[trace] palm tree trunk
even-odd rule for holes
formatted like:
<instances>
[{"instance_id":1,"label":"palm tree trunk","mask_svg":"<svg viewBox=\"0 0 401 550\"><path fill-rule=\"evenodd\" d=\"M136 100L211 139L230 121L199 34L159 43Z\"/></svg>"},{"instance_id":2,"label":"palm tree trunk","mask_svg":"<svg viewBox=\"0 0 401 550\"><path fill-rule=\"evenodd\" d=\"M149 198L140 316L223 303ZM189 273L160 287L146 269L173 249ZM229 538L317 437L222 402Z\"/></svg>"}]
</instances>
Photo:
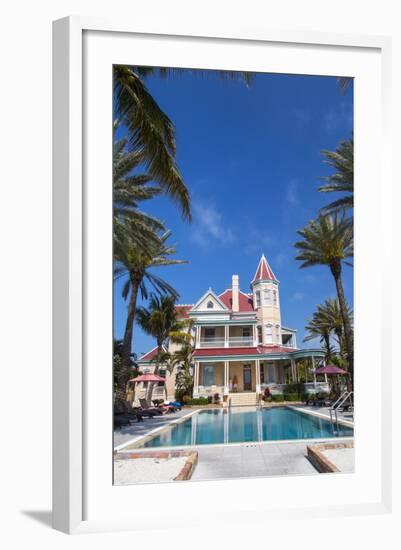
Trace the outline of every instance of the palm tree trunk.
<instances>
[{"instance_id":1,"label":"palm tree trunk","mask_svg":"<svg viewBox=\"0 0 401 550\"><path fill-rule=\"evenodd\" d=\"M140 279L133 274L130 274L131 284L131 292L128 306L127 317L123 342L121 349L121 363L122 369L128 369L131 365L131 358L133 334L133 328L135 319L136 305L140 280ZM115 396L125 400L126 398L126 384L123 376L118 382L117 387L115 392Z\"/></svg>"},{"instance_id":2,"label":"palm tree trunk","mask_svg":"<svg viewBox=\"0 0 401 550\"><path fill-rule=\"evenodd\" d=\"M159 341L157 343L157 349L158 347L157 353L157 357L154 372L154 374L158 374L159 370L159 358L163 350L163 343ZM148 394L147 398L148 402L151 402L155 383L150 382L149 385Z\"/></svg>"},{"instance_id":3,"label":"palm tree trunk","mask_svg":"<svg viewBox=\"0 0 401 550\"><path fill-rule=\"evenodd\" d=\"M331 270L335 281L338 299L342 318L344 327L344 334L347 354L348 366L351 379L351 383L353 378L353 333L348 314L348 310L343 288L341 276L341 262L338 262L338 264L331 266Z\"/></svg>"},{"instance_id":4,"label":"palm tree trunk","mask_svg":"<svg viewBox=\"0 0 401 550\"><path fill-rule=\"evenodd\" d=\"M326 336L326 333L323 337L325 342L326 348L327 349L326 358L327 362L330 362L331 360L330 341L330 336L328 333Z\"/></svg>"}]
</instances>

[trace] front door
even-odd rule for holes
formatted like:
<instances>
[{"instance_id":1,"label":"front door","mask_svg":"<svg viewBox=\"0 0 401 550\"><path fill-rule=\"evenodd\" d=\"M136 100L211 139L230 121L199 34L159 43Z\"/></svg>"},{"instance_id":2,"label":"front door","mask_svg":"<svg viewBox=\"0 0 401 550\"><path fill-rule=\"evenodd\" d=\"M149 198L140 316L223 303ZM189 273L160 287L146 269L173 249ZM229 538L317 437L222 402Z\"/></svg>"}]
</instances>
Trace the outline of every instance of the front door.
<instances>
[{"instance_id":1,"label":"front door","mask_svg":"<svg viewBox=\"0 0 401 550\"><path fill-rule=\"evenodd\" d=\"M251 366L249 365L244 365L243 370L243 387L244 391L248 391L252 390L252 383Z\"/></svg>"}]
</instances>

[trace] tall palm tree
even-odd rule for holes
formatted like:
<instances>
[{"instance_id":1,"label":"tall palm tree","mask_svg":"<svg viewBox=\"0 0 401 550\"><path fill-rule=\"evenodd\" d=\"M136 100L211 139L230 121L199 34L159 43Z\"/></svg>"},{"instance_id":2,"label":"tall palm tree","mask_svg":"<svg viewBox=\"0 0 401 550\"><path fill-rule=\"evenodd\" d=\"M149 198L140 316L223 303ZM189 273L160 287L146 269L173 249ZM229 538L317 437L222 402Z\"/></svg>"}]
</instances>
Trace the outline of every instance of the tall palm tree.
<instances>
[{"instance_id":1,"label":"tall palm tree","mask_svg":"<svg viewBox=\"0 0 401 550\"><path fill-rule=\"evenodd\" d=\"M148 286L152 287L159 293L169 294L175 298L179 295L172 286L154 273L151 269L165 266L186 263L185 261L171 258L175 251L174 247L168 246L166 242L171 233L167 231L160 236L157 244L150 246L145 253L135 245L129 238L124 241L123 246L115 247L115 266L114 275L115 279L122 277L126 278L122 293L124 300L128 299L128 306L126 323L121 354L121 361L123 366L129 365L133 336L133 327L135 319L138 292L144 300L148 298ZM131 235L133 231L129 229L130 221L125 220L124 224L128 225L124 235Z\"/></svg>"},{"instance_id":2,"label":"tall palm tree","mask_svg":"<svg viewBox=\"0 0 401 550\"><path fill-rule=\"evenodd\" d=\"M302 262L300 268L305 268L318 265L327 265L334 279L344 328L344 336L346 344L347 358L351 375L353 371L353 332L348 313L348 307L345 298L342 280L342 263L350 264L347 259L353 257L353 226L345 217L345 213L336 213L332 215L319 216L317 220L310 221L308 225L297 233L302 237L301 241L296 242L294 246L298 249L299 253L296 259Z\"/></svg>"},{"instance_id":3,"label":"tall palm tree","mask_svg":"<svg viewBox=\"0 0 401 550\"><path fill-rule=\"evenodd\" d=\"M157 350L157 354L155 360L155 374L158 373L160 364L163 362L163 357L165 353L164 349L171 335L172 334L182 333L182 325L179 320L177 311L175 307L175 297L170 295L163 295L159 296L152 293L149 299L148 307L138 307L136 313L136 321L145 333L150 335L156 340ZM153 384L149 384L148 399L152 398Z\"/></svg>"},{"instance_id":4,"label":"tall palm tree","mask_svg":"<svg viewBox=\"0 0 401 550\"><path fill-rule=\"evenodd\" d=\"M344 347L344 328L340 305L338 299L334 299L328 299L322 304L318 306L317 313L323 323L327 326L329 330L335 334L341 353ZM353 317L352 308L347 305L347 315L352 327Z\"/></svg>"},{"instance_id":5,"label":"tall palm tree","mask_svg":"<svg viewBox=\"0 0 401 550\"><path fill-rule=\"evenodd\" d=\"M334 168L335 172L329 176L323 178L327 183L317 189L321 192L344 192L346 195L331 203L322 209L322 213L333 213L341 209L353 209L354 174L353 141L353 136L348 140L342 140L335 151L329 151L327 150L321 151L325 158L325 163Z\"/></svg>"},{"instance_id":6,"label":"tall palm tree","mask_svg":"<svg viewBox=\"0 0 401 550\"><path fill-rule=\"evenodd\" d=\"M163 224L153 217L139 210L139 202L153 198L161 192L160 187L149 185L150 179L149 175L133 172L142 163L142 155L137 151L127 151L127 139L123 138L118 140L114 139L113 151L113 238L115 247L123 246L126 239L125 231L128 227L124 220L129 220L130 240L140 249L144 251L151 245L156 246L159 240L157 232L164 229ZM117 121L114 126L115 132L118 126Z\"/></svg>"},{"instance_id":7,"label":"tall palm tree","mask_svg":"<svg viewBox=\"0 0 401 550\"><path fill-rule=\"evenodd\" d=\"M314 312L313 316L309 321L305 328L308 333L308 335L304 337L304 342L319 338L320 343L323 344L323 348L325 352L326 360L330 362L333 351L330 341L330 330L327 325L321 317L318 312Z\"/></svg>"},{"instance_id":8,"label":"tall palm tree","mask_svg":"<svg viewBox=\"0 0 401 550\"><path fill-rule=\"evenodd\" d=\"M147 173L152 180L159 184L163 192L179 204L183 217L191 220L190 196L176 163L175 157L176 153L175 128L169 117L165 114L151 95L148 90L141 75L135 67L124 65L114 65L114 94L115 116L128 131L128 144L131 150L139 155Z\"/></svg>"}]
</instances>

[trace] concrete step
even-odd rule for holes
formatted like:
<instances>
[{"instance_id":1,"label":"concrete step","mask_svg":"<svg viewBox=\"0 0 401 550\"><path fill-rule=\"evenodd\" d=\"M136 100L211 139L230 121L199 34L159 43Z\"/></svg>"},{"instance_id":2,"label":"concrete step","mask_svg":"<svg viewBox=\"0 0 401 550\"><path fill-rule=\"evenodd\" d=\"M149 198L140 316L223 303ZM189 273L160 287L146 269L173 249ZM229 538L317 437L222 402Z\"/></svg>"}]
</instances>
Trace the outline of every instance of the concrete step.
<instances>
[{"instance_id":1,"label":"concrete step","mask_svg":"<svg viewBox=\"0 0 401 550\"><path fill-rule=\"evenodd\" d=\"M242 393L233 393L229 394L229 403L232 406L248 406L257 404L257 396L255 392L244 392Z\"/></svg>"}]
</instances>

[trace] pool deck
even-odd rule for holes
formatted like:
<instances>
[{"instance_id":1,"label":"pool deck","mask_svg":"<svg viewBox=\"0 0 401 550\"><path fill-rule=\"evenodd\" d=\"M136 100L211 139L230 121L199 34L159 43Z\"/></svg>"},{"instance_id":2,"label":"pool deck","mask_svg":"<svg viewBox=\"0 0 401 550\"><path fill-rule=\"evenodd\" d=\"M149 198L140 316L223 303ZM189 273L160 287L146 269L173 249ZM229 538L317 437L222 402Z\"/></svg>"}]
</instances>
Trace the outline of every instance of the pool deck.
<instances>
[{"instance_id":1,"label":"pool deck","mask_svg":"<svg viewBox=\"0 0 401 550\"><path fill-rule=\"evenodd\" d=\"M190 447L198 452L198 463L190 481L212 480L240 478L292 475L318 475L317 471L307 458L307 445L333 441L333 437L323 439L268 442L258 442L222 445L205 445ZM186 417L195 413L199 409L186 409L181 411L130 425L115 432L115 438L114 443L116 451L123 453L138 440L173 423L180 422ZM307 413L323 417L329 418L328 409L315 407L297 406L293 408L303 409ZM336 442L348 441L353 438L335 438ZM350 468L341 471L348 473L354 471ZM352 425L348 419L347 424ZM341 419L345 423L345 419ZM144 481L152 481L148 479Z\"/></svg>"}]
</instances>

